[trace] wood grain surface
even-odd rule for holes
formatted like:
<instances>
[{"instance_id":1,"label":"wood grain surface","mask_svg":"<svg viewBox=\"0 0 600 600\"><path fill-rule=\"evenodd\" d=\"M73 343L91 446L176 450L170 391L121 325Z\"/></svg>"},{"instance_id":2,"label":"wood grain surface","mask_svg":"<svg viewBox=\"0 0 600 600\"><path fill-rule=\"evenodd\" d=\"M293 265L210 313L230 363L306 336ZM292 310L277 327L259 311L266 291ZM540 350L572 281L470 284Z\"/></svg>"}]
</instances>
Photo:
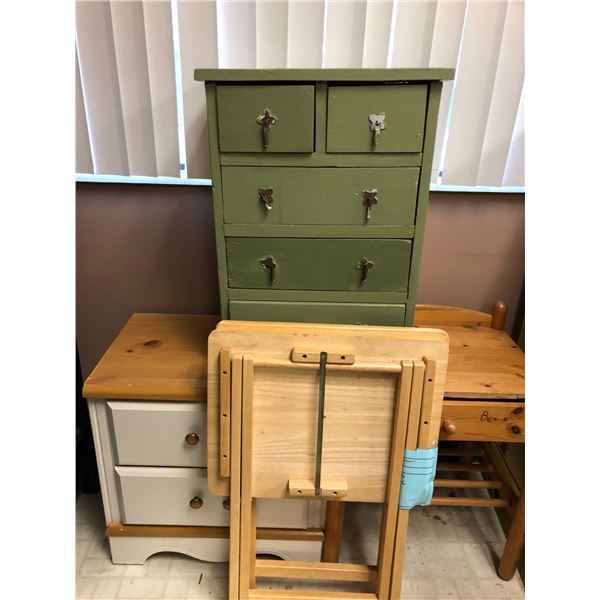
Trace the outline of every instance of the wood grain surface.
<instances>
[{"instance_id":1,"label":"wood grain surface","mask_svg":"<svg viewBox=\"0 0 600 600\"><path fill-rule=\"evenodd\" d=\"M86 381L83 392L86 398L202 401L206 399L206 356L208 335L219 322L219 316L134 313ZM444 398L512 400L525 399L525 357L523 352L506 332L483 326L442 326L450 338L450 350ZM417 310L416 323L420 326L428 325Z\"/></svg>"}]
</instances>

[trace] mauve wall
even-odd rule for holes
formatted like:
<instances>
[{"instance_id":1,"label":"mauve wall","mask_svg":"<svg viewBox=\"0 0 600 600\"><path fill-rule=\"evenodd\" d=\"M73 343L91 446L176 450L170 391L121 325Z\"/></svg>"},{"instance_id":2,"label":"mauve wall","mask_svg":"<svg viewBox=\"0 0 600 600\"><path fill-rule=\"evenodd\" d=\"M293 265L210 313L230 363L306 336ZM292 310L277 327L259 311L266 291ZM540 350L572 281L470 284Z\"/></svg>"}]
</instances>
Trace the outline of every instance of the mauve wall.
<instances>
[{"instance_id":1,"label":"mauve wall","mask_svg":"<svg viewBox=\"0 0 600 600\"><path fill-rule=\"evenodd\" d=\"M219 310L213 216L210 189L184 186L79 183L76 192L76 273L77 339L84 379L132 313L137 312L157 312L218 314ZM431 193L418 298L421 303L448 304L489 311L495 300L502 299L509 304L507 330L512 331L515 315L519 312L524 281L524 199L523 195L487 194Z\"/></svg>"}]
</instances>

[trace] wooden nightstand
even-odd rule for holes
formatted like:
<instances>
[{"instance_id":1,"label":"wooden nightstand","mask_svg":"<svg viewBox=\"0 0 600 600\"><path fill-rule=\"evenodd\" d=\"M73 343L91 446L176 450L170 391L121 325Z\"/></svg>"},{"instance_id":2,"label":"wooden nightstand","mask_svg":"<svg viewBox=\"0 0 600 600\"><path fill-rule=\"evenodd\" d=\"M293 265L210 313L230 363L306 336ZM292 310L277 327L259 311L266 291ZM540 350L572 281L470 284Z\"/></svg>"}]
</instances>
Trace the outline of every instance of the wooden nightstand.
<instances>
[{"instance_id":1,"label":"wooden nightstand","mask_svg":"<svg viewBox=\"0 0 600 600\"><path fill-rule=\"evenodd\" d=\"M83 393L88 401L96 451L104 509L113 563L141 564L152 554L162 551L180 552L203 560L224 561L228 560L229 534L229 498L212 495L208 490L206 472L206 345L208 335L219 320L218 316L134 314L128 322L85 382ZM259 551L297 560L316 560L320 557L323 535L324 506L321 501L307 503L290 500L266 500L258 505Z\"/></svg>"}]
</instances>

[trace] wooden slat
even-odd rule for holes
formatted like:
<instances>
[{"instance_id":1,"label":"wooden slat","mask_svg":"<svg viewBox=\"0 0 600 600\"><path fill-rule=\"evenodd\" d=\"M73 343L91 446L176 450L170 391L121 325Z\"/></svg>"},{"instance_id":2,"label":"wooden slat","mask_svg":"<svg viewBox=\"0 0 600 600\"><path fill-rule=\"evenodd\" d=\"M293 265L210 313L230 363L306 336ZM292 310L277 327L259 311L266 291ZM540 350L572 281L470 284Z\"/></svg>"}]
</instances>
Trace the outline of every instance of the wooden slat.
<instances>
[{"instance_id":1,"label":"wooden slat","mask_svg":"<svg viewBox=\"0 0 600 600\"><path fill-rule=\"evenodd\" d=\"M498 508L502 507L506 508L510 505L509 501L502 499L494 499L459 497L434 496L430 505L439 506L452 506L475 507L494 507Z\"/></svg>"},{"instance_id":2,"label":"wooden slat","mask_svg":"<svg viewBox=\"0 0 600 600\"><path fill-rule=\"evenodd\" d=\"M440 447L438 450L438 456L464 456L479 457L484 456L485 452L482 448L454 448Z\"/></svg>"},{"instance_id":3,"label":"wooden slat","mask_svg":"<svg viewBox=\"0 0 600 600\"><path fill-rule=\"evenodd\" d=\"M411 392L409 417L408 421L406 439L406 449L411 450L415 450L417 446L420 422L420 418L425 369L425 364L422 360L413 361L413 372Z\"/></svg>"},{"instance_id":4,"label":"wooden slat","mask_svg":"<svg viewBox=\"0 0 600 600\"><path fill-rule=\"evenodd\" d=\"M434 389L436 373L436 363L434 359L425 358L426 367L424 376L423 391L420 422L419 428L418 443L418 448L426 448L430 447L430 440L438 436L431 434L433 426L432 419L432 411L434 400Z\"/></svg>"},{"instance_id":5,"label":"wooden slat","mask_svg":"<svg viewBox=\"0 0 600 600\"><path fill-rule=\"evenodd\" d=\"M391 572L392 573L389 591L389 599L401 598L401 591L406 540L410 510L398 508L396 523L393 560ZM409 413L406 435L405 449L413 450L417 448L419 418L420 420L423 389L423 379L425 368L423 361L414 361L413 373Z\"/></svg>"},{"instance_id":6,"label":"wooden slat","mask_svg":"<svg viewBox=\"0 0 600 600\"><path fill-rule=\"evenodd\" d=\"M238 600L240 585L240 552L241 518L241 454L242 448L241 444L242 424L242 388L243 384L242 357L238 354L233 354L231 361L231 375L232 381L231 404L231 449L230 522L229 582L229 600Z\"/></svg>"},{"instance_id":7,"label":"wooden slat","mask_svg":"<svg viewBox=\"0 0 600 600\"><path fill-rule=\"evenodd\" d=\"M302 579L333 580L360 582L373 582L377 574L377 567L359 564L333 563L324 562L320 563L285 560L256 560L256 577L263 577Z\"/></svg>"},{"instance_id":8,"label":"wooden slat","mask_svg":"<svg viewBox=\"0 0 600 600\"><path fill-rule=\"evenodd\" d=\"M492 472L492 465L487 463L477 464L468 464L448 462L438 462L437 467L437 472L449 472L453 471L460 472Z\"/></svg>"},{"instance_id":9,"label":"wooden slat","mask_svg":"<svg viewBox=\"0 0 600 600\"><path fill-rule=\"evenodd\" d=\"M370 593L310 591L302 590L282 590L257 589L250 590L249 599L272 600L277 600L281 599L290 600L378 600L376 594Z\"/></svg>"},{"instance_id":10,"label":"wooden slat","mask_svg":"<svg viewBox=\"0 0 600 600\"><path fill-rule=\"evenodd\" d=\"M402 374L398 377L398 381L389 469L386 503L384 504L378 556L378 569L377 594L382 600L389 598L391 573L394 550L394 546L400 489L400 484L409 413L413 372L413 361L402 361Z\"/></svg>"},{"instance_id":11,"label":"wooden slat","mask_svg":"<svg viewBox=\"0 0 600 600\"><path fill-rule=\"evenodd\" d=\"M220 466L220 473L221 477L229 477L230 473L230 454L231 450L230 443L230 435L231 421L230 417L231 405L231 365L229 348L223 348L220 355L220 456L219 460Z\"/></svg>"},{"instance_id":12,"label":"wooden slat","mask_svg":"<svg viewBox=\"0 0 600 600\"><path fill-rule=\"evenodd\" d=\"M161 526L129 525L113 522L106 527L105 533L109 537L154 537L209 538L222 539L230 537L230 528L218 526ZM321 542L325 539L322 529L295 529L273 528L257 528L257 539L268 540L312 541Z\"/></svg>"},{"instance_id":13,"label":"wooden slat","mask_svg":"<svg viewBox=\"0 0 600 600\"><path fill-rule=\"evenodd\" d=\"M340 502L328 501L326 507L325 530L325 539L322 548L322 562L335 562L339 560L340 551L345 508L345 502Z\"/></svg>"},{"instance_id":14,"label":"wooden slat","mask_svg":"<svg viewBox=\"0 0 600 600\"><path fill-rule=\"evenodd\" d=\"M502 481L497 481L493 480L489 481L483 480L472 480L450 479L434 479L434 487L438 488L477 489L501 489L503 485Z\"/></svg>"},{"instance_id":15,"label":"wooden slat","mask_svg":"<svg viewBox=\"0 0 600 600\"><path fill-rule=\"evenodd\" d=\"M250 587L254 587L254 568L256 553L255 513L256 508L252 495L253 462L252 457L252 412L254 376L254 363L251 355L243 355L242 393L241 457L241 502L239 580L239 599L248 597Z\"/></svg>"}]
</instances>

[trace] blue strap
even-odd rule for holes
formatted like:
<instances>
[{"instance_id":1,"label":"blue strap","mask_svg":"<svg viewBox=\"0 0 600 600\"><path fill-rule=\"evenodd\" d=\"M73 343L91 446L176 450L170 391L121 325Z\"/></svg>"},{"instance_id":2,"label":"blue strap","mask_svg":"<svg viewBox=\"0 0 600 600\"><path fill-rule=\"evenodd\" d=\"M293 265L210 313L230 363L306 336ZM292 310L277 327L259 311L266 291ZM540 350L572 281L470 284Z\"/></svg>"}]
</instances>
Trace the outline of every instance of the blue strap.
<instances>
[{"instance_id":1,"label":"blue strap","mask_svg":"<svg viewBox=\"0 0 600 600\"><path fill-rule=\"evenodd\" d=\"M411 450L405 449L404 454L399 505L403 509L410 509L417 505L427 505L431 503L433 492L438 452L437 448Z\"/></svg>"}]
</instances>

